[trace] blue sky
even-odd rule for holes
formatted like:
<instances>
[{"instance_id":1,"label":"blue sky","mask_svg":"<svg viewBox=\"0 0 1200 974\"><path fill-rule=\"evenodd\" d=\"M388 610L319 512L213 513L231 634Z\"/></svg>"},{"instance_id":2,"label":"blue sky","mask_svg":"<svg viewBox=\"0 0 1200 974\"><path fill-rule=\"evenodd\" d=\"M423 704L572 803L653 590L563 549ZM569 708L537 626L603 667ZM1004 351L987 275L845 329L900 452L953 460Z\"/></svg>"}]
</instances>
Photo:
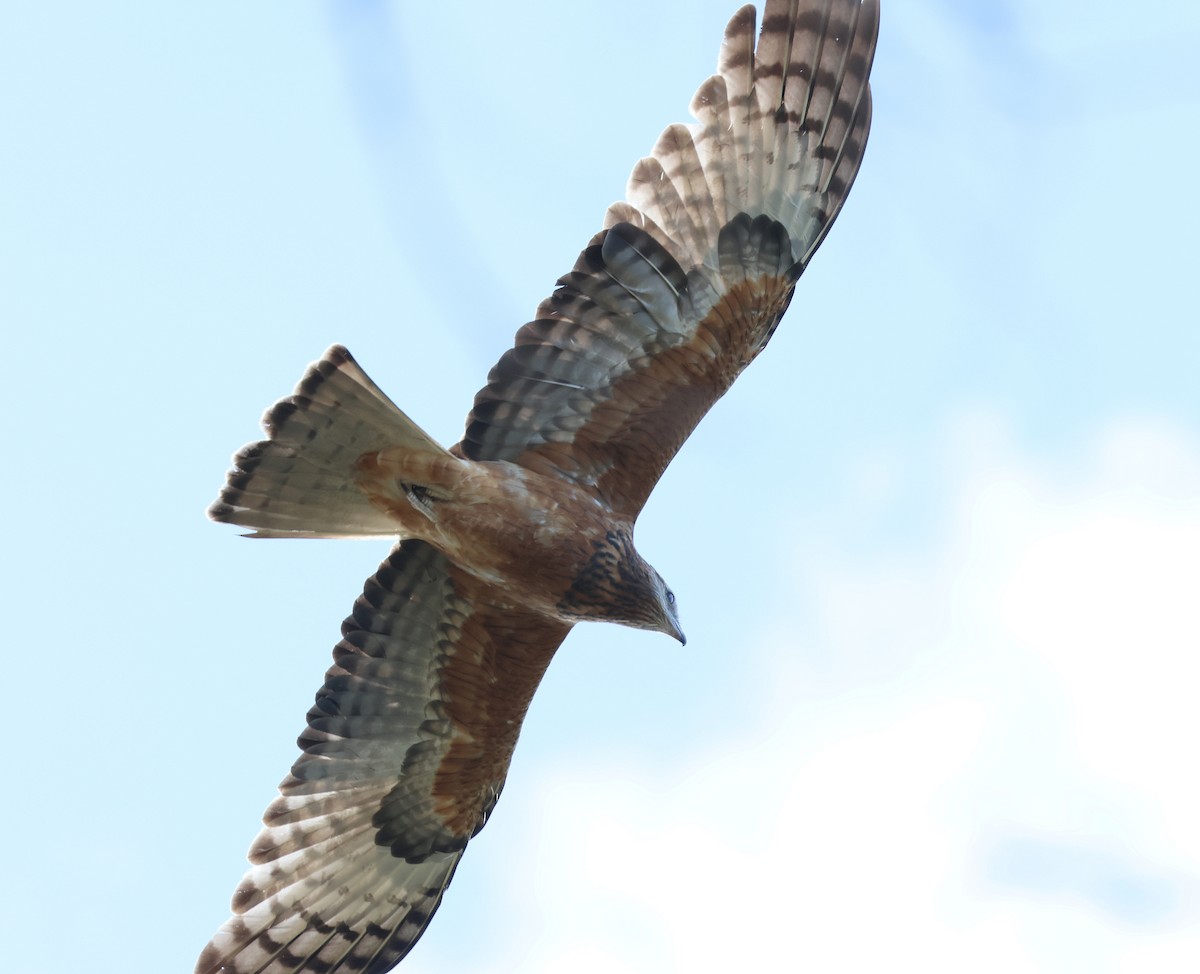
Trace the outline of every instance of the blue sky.
<instances>
[{"instance_id":1,"label":"blue sky","mask_svg":"<svg viewBox=\"0 0 1200 974\"><path fill-rule=\"evenodd\" d=\"M678 593L689 645L609 626L578 627L553 665L529 715L503 801L472 849L406 971L702 972L746 968L865 971L911 957L927 971L1187 970L1200 968L1200 791L1195 784L1200 568L1200 334L1195 310L1200 7L1178 0L1138 14L1123 3L884 1L871 142L861 177L770 347L699 428L664 478L639 523L638 546ZM449 444L489 367L592 234L632 168L711 71L731 2L602 4L388 5L383 3L27 4L0 15L0 317L9 336L3 609L10 706L3 935L14 971L187 970L220 921L349 607L386 544L247 541L203 519L235 448L258 435L257 418L331 342L343 342L412 418Z\"/></svg>"}]
</instances>

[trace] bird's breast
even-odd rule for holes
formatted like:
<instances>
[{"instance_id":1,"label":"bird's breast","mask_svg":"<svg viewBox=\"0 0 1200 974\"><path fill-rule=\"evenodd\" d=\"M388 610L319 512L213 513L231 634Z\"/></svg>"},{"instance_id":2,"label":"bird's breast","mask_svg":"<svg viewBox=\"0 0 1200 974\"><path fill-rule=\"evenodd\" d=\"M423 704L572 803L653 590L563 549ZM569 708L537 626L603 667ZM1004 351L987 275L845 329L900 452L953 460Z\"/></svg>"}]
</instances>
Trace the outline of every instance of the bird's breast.
<instances>
[{"instance_id":1,"label":"bird's breast","mask_svg":"<svg viewBox=\"0 0 1200 974\"><path fill-rule=\"evenodd\" d=\"M500 461L469 462L470 468L452 498L436 503L438 540L431 539L462 567L502 589L514 603L559 618L559 603L593 554L593 542L624 526L591 492L569 482L528 471L512 463Z\"/></svg>"}]
</instances>

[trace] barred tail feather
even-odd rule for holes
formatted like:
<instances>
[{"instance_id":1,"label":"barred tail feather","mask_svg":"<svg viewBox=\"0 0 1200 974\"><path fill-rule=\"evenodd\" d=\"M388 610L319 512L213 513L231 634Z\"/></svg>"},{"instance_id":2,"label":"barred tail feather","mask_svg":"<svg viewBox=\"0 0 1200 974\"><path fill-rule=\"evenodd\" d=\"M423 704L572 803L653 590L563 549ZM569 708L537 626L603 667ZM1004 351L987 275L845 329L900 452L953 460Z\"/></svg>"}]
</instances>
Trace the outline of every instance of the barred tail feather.
<instances>
[{"instance_id":1,"label":"barred tail feather","mask_svg":"<svg viewBox=\"0 0 1200 974\"><path fill-rule=\"evenodd\" d=\"M207 511L211 519L257 529L249 537L395 537L399 531L395 520L373 505L358 483L356 465L363 453L396 448L416 452L446 454L445 450L418 427L375 385L344 347L335 344L309 368L292 395L273 404L261 421L269 439L246 445L233 458L234 466L220 495Z\"/></svg>"}]
</instances>

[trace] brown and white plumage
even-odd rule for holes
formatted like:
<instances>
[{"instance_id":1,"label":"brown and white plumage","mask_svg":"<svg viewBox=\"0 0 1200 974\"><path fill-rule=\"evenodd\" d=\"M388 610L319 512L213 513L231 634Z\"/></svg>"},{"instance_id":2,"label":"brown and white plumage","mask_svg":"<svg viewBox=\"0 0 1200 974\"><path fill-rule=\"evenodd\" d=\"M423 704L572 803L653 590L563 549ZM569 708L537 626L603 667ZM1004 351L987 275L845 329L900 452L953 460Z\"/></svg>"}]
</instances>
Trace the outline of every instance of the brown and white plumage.
<instances>
[{"instance_id":1,"label":"brown and white plumage","mask_svg":"<svg viewBox=\"0 0 1200 974\"><path fill-rule=\"evenodd\" d=\"M496 365L476 399L462 441L447 452L411 423L339 346L332 348L263 420L269 438L241 450L211 517L250 527L261 537L400 536L399 542L357 600L300 740L303 752L268 810L229 919L200 957L197 972L385 972L405 955L431 918L470 838L484 825L500 793L528 703L552 657L575 622L594 618L683 636L669 588L632 546L633 523L661 474L699 420L766 344L790 301L797 280L840 210L858 170L870 125L869 71L878 27L878 0L768 0L756 49L753 7L740 9L727 28L718 68L693 99L694 126L672 125L631 175L626 201L610 207L602 229Z\"/></svg>"},{"instance_id":2,"label":"brown and white plumage","mask_svg":"<svg viewBox=\"0 0 1200 974\"><path fill-rule=\"evenodd\" d=\"M861 163L870 121L869 71L878 24L876 2L768 3L757 55L754 49L754 7L743 7L728 24L716 74L701 86L691 105L698 124L669 126L650 155L635 166L627 191L628 201L610 206L604 227L498 363L475 402L460 449L470 459L506 459L594 485L616 508L636 516L661 473L698 421L766 343L790 299L795 282L839 212Z\"/></svg>"}]
</instances>

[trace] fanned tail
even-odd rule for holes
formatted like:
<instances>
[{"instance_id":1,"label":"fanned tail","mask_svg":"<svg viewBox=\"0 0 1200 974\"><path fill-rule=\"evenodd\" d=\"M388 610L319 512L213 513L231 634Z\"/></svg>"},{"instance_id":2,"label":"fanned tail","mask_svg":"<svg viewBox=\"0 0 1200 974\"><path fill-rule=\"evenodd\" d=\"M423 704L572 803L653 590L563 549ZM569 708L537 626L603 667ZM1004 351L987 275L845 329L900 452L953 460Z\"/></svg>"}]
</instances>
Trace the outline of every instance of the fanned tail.
<instances>
[{"instance_id":1,"label":"fanned tail","mask_svg":"<svg viewBox=\"0 0 1200 974\"><path fill-rule=\"evenodd\" d=\"M262 418L269 439L244 446L233 458L234 466L218 498L207 511L212 519L256 529L250 537L396 537L399 529L396 521L373 503L358 483L356 464L364 454L387 449L450 455L415 424L374 384L344 347L335 345L310 367L292 395L275 403Z\"/></svg>"}]
</instances>

